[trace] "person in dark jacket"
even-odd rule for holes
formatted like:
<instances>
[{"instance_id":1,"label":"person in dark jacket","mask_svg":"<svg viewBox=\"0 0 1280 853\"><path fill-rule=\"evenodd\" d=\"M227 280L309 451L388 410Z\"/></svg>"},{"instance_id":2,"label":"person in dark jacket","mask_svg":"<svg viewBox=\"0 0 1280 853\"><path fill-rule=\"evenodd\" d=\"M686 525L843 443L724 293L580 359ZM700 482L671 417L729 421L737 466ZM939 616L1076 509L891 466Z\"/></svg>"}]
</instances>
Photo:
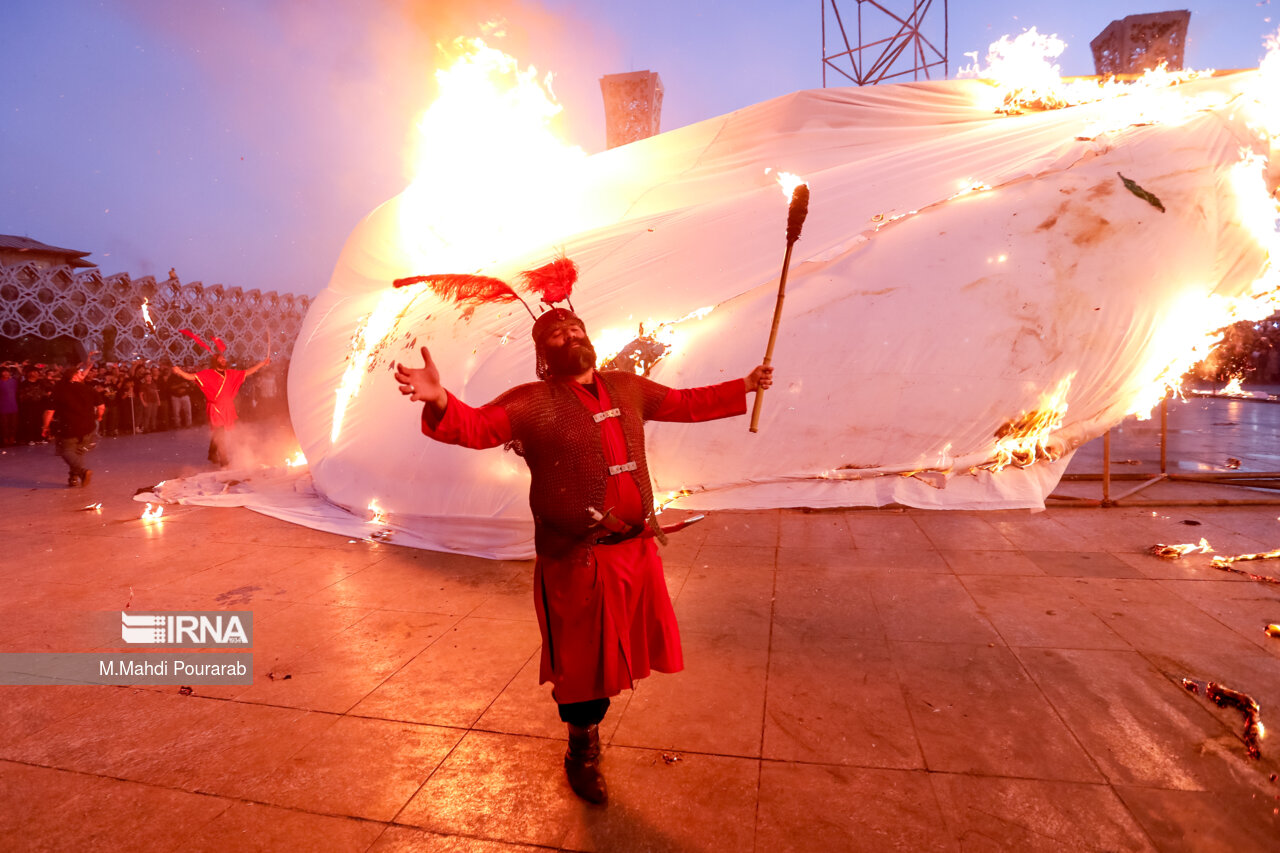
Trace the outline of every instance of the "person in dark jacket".
<instances>
[{"instance_id":1,"label":"person in dark jacket","mask_svg":"<svg viewBox=\"0 0 1280 853\"><path fill-rule=\"evenodd\" d=\"M90 369L86 366L76 366L68 369L54 389L49 407L44 413L42 436L55 439L55 451L68 465L68 487L88 486L93 472L86 467L86 455L96 446L97 427L105 408L97 392L84 381Z\"/></svg>"}]
</instances>

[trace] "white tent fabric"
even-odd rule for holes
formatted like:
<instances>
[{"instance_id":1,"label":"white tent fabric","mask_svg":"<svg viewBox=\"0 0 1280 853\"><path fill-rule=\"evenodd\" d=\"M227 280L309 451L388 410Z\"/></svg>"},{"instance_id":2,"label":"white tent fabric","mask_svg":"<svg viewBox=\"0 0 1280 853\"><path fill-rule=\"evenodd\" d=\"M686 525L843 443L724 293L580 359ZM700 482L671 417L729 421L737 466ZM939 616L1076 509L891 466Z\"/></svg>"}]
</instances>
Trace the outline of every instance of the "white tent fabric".
<instances>
[{"instance_id":1,"label":"white tent fabric","mask_svg":"<svg viewBox=\"0 0 1280 853\"><path fill-rule=\"evenodd\" d=\"M937 508L1039 508L1062 474L1072 449L1120 420L1175 354L1169 347L1187 314L1202 318L1210 300L1247 295L1268 264L1268 252L1245 222L1233 177L1245 149L1269 157L1269 141L1250 127L1240 94L1257 76L1251 72L1189 82L1154 96L1172 106L1197 101L1177 122L1127 118L1106 130L1115 102L1005 117L976 105L987 83L956 81L800 92L591 157L575 203L580 222L535 250L504 257L479 272L509 280L564 250L581 268L573 302L596 342L712 308L675 326L673 350L650 373L662 384L687 388L744 375L761 360L773 312L784 245L787 201L767 169L799 173L812 187L810 213L792 260L771 388L757 435L739 418L705 424L650 424L648 453L657 495L688 491L675 506L697 509L903 505ZM352 233L327 288L313 303L294 351L289 382L290 411L318 494L364 519L372 500L386 513L387 525L428 548L502 558L532 555L527 473L520 458L498 449L479 452L438 444L420 434L420 406L402 398L391 376L395 360L419 364L417 346L428 345L450 390L475 405L534 377L529 315L518 305L484 306L465 313L420 287L394 290L391 280L412 275L477 271L439 267L404 235L401 196L373 211ZM1000 426L1040 406L1045 394L1066 388L1067 411L1053 437L1060 459L988 471ZM1121 174L1161 201L1164 212L1125 187Z\"/></svg>"}]
</instances>

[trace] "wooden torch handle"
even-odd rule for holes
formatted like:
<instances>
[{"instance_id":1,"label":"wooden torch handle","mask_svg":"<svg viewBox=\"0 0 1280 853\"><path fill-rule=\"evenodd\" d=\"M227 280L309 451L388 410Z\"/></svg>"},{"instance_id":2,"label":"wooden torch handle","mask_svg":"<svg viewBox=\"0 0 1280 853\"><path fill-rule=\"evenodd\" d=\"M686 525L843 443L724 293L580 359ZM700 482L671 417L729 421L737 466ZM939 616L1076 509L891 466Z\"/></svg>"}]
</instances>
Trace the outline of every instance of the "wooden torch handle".
<instances>
[{"instance_id":1,"label":"wooden torch handle","mask_svg":"<svg viewBox=\"0 0 1280 853\"><path fill-rule=\"evenodd\" d=\"M762 364L770 366L779 329L785 295L785 290L790 260L794 243L794 239L787 243L773 319L765 355ZM749 429L753 433L757 433L763 404L764 389L757 388Z\"/></svg>"}]
</instances>

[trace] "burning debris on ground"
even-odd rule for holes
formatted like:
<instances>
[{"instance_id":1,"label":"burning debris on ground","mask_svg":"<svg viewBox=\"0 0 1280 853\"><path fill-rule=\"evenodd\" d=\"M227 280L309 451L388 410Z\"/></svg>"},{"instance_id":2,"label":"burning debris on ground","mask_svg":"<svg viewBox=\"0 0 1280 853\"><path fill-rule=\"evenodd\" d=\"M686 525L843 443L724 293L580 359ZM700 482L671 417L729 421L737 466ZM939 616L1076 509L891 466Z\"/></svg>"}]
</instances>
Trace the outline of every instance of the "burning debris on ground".
<instances>
[{"instance_id":1,"label":"burning debris on ground","mask_svg":"<svg viewBox=\"0 0 1280 853\"><path fill-rule=\"evenodd\" d=\"M1223 686L1213 681L1200 682L1184 677L1181 682L1186 691L1196 694L1202 691L1206 697L1220 707L1238 709L1245 718L1245 728L1242 736L1248 755L1257 760L1261 756L1260 743L1265 736L1265 729L1260 718L1260 707L1256 701L1246 694Z\"/></svg>"},{"instance_id":2,"label":"burning debris on ground","mask_svg":"<svg viewBox=\"0 0 1280 853\"><path fill-rule=\"evenodd\" d=\"M1272 551L1231 556L1219 556L1212 559L1210 565L1214 568L1239 574L1249 578L1255 581L1276 584L1280 584L1280 578L1272 576L1256 574L1236 567L1231 564L1239 562L1260 561L1280 558L1280 548Z\"/></svg>"},{"instance_id":3,"label":"burning debris on ground","mask_svg":"<svg viewBox=\"0 0 1280 853\"><path fill-rule=\"evenodd\" d=\"M1198 544L1187 544L1169 545L1157 543L1148 549L1148 553L1154 556L1170 560L1178 559L1190 553L1212 553L1213 549L1203 537Z\"/></svg>"}]
</instances>

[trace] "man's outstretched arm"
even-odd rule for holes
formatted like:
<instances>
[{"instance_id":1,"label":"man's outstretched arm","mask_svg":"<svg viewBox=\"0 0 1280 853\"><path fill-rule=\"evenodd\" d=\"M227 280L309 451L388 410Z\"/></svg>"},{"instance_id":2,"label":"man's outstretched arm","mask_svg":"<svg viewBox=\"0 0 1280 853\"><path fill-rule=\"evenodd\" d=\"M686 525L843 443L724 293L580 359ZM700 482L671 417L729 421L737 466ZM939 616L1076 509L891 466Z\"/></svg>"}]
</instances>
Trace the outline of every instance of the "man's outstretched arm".
<instances>
[{"instance_id":1,"label":"man's outstretched arm","mask_svg":"<svg viewBox=\"0 0 1280 853\"><path fill-rule=\"evenodd\" d=\"M257 372L270 363L270 357L268 356L251 367L245 370L245 377L249 376Z\"/></svg>"},{"instance_id":2,"label":"man's outstretched arm","mask_svg":"<svg viewBox=\"0 0 1280 853\"><path fill-rule=\"evenodd\" d=\"M477 449L492 447L509 442L512 437L509 420L504 409L499 406L470 407L449 393L441 383L439 371L431 357L426 346L421 348L424 365L420 368L412 368L397 362L395 376L401 393L414 401L423 402L422 427L424 434L439 441Z\"/></svg>"},{"instance_id":3,"label":"man's outstretched arm","mask_svg":"<svg viewBox=\"0 0 1280 853\"><path fill-rule=\"evenodd\" d=\"M672 389L650 420L676 422L698 422L746 414L746 394L765 389L772 385L773 366L761 364L745 377L724 382L715 385L684 389Z\"/></svg>"}]
</instances>

